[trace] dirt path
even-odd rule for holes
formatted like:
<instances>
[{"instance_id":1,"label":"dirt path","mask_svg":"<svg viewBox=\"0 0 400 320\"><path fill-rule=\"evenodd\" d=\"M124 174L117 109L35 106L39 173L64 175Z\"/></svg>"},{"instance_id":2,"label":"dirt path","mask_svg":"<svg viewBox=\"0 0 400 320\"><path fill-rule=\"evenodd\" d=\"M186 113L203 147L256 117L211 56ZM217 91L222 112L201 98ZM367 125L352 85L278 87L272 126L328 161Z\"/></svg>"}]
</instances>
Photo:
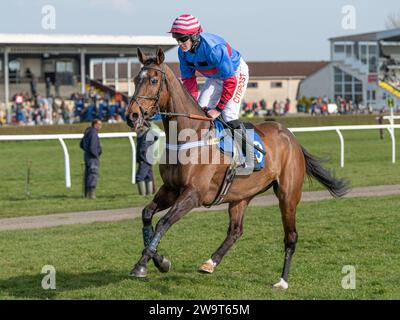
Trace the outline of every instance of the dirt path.
<instances>
[{"instance_id":1,"label":"dirt path","mask_svg":"<svg viewBox=\"0 0 400 320\"><path fill-rule=\"evenodd\" d=\"M23 217L0 219L0 231L8 230L29 229L43 228L74 224L87 224L95 222L108 221L115 221L140 217L141 213L142 207L130 208L109 210L91 211L60 214L54 214L37 216ZM345 198L376 196L395 195L400 194L400 185L383 185L385 186L362 187L353 189ZM316 192L303 192L302 201L315 201L329 199L333 199L327 191L318 191ZM268 206L277 205L277 200L275 196L269 195L255 198L250 204L250 206ZM227 209L227 203L222 205L213 207L209 209L201 207L192 211L214 211ZM160 215L166 212L159 212Z\"/></svg>"}]
</instances>

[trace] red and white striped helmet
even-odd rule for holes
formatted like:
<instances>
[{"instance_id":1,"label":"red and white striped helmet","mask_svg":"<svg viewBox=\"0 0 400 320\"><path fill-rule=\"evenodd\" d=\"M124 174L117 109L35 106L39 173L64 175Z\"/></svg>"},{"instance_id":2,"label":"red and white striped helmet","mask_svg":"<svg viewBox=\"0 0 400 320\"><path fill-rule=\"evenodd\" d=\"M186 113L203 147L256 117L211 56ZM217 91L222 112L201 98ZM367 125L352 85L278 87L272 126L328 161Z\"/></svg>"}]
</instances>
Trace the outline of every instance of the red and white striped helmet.
<instances>
[{"instance_id":1,"label":"red and white striped helmet","mask_svg":"<svg viewBox=\"0 0 400 320\"><path fill-rule=\"evenodd\" d=\"M173 24L171 28L170 33L175 33L191 35L192 34L200 33L203 31L200 24L199 20L197 18L190 14L182 14L174 20Z\"/></svg>"}]
</instances>

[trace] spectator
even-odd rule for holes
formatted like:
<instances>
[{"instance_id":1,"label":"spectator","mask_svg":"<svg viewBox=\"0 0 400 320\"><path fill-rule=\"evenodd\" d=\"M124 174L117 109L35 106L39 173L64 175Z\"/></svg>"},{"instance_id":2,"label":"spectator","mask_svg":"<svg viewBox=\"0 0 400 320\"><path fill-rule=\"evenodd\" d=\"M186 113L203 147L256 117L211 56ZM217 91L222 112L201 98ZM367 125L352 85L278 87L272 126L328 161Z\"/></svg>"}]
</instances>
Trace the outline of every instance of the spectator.
<instances>
[{"instance_id":1,"label":"spectator","mask_svg":"<svg viewBox=\"0 0 400 320\"><path fill-rule=\"evenodd\" d=\"M98 176L99 176L100 158L102 151L99 138L98 133L102 127L102 122L98 119L94 119L91 126L86 129L84 133L84 136L80 142L80 147L84 150L85 172L85 197L91 199L96 199L96 191Z\"/></svg>"},{"instance_id":2,"label":"spectator","mask_svg":"<svg viewBox=\"0 0 400 320\"><path fill-rule=\"evenodd\" d=\"M123 99L120 104L120 107L119 114L122 122L125 122L126 120L127 105L125 101Z\"/></svg>"},{"instance_id":3,"label":"spectator","mask_svg":"<svg viewBox=\"0 0 400 320\"><path fill-rule=\"evenodd\" d=\"M87 106L87 107L83 109L83 118L85 122L91 122L95 119L96 115L96 110L95 105L92 104L92 103Z\"/></svg>"},{"instance_id":4,"label":"spectator","mask_svg":"<svg viewBox=\"0 0 400 320\"><path fill-rule=\"evenodd\" d=\"M272 110L273 108L273 114L276 116L280 115L279 114L279 105L277 100L275 100L273 104Z\"/></svg>"},{"instance_id":5,"label":"spectator","mask_svg":"<svg viewBox=\"0 0 400 320\"><path fill-rule=\"evenodd\" d=\"M30 82L31 94L32 97L36 97L37 93L37 81L36 77L32 74Z\"/></svg>"},{"instance_id":6,"label":"spectator","mask_svg":"<svg viewBox=\"0 0 400 320\"><path fill-rule=\"evenodd\" d=\"M51 91L51 83L52 85L50 77L46 77L45 83L46 93L46 98L50 97Z\"/></svg>"},{"instance_id":7,"label":"spectator","mask_svg":"<svg viewBox=\"0 0 400 320\"><path fill-rule=\"evenodd\" d=\"M84 101L82 97L78 95L76 95L75 98L75 110L74 112L75 122L83 122L83 121Z\"/></svg>"},{"instance_id":8,"label":"spectator","mask_svg":"<svg viewBox=\"0 0 400 320\"><path fill-rule=\"evenodd\" d=\"M138 190L140 195L149 195L154 193L153 182L154 178L152 168L152 159L148 159L149 153L149 149L158 139L157 135L153 133L150 127L150 123L145 120L143 127L137 130L137 156L136 160L139 165L136 175L136 181L138 186Z\"/></svg>"},{"instance_id":9,"label":"spectator","mask_svg":"<svg viewBox=\"0 0 400 320\"><path fill-rule=\"evenodd\" d=\"M318 100L314 99L311 104L311 116L315 116L316 114L317 105L317 101Z\"/></svg>"},{"instance_id":10,"label":"spectator","mask_svg":"<svg viewBox=\"0 0 400 320\"><path fill-rule=\"evenodd\" d=\"M108 121L109 117L109 109L108 102L102 98L101 97L99 104L99 110L98 115L99 113L99 119L103 121Z\"/></svg>"},{"instance_id":11,"label":"spectator","mask_svg":"<svg viewBox=\"0 0 400 320\"><path fill-rule=\"evenodd\" d=\"M281 115L281 116L285 114L285 103L282 101L280 101L279 104L279 115Z\"/></svg>"},{"instance_id":12,"label":"spectator","mask_svg":"<svg viewBox=\"0 0 400 320\"><path fill-rule=\"evenodd\" d=\"M290 99L288 98L287 97L284 109L284 113L285 115L289 112L290 108Z\"/></svg>"},{"instance_id":13,"label":"spectator","mask_svg":"<svg viewBox=\"0 0 400 320\"><path fill-rule=\"evenodd\" d=\"M32 73L30 69L31 68L27 68L25 72L25 77L29 79L33 78L32 77Z\"/></svg>"},{"instance_id":14,"label":"spectator","mask_svg":"<svg viewBox=\"0 0 400 320\"><path fill-rule=\"evenodd\" d=\"M383 124L383 115L385 112L385 107L382 107L379 112L379 116L376 119L378 120L378 124L381 125ZM380 137L380 139L384 139L384 131L383 129L379 129Z\"/></svg>"},{"instance_id":15,"label":"spectator","mask_svg":"<svg viewBox=\"0 0 400 320\"><path fill-rule=\"evenodd\" d=\"M60 81L61 80L57 79L55 81L55 96L58 97L60 96Z\"/></svg>"}]
</instances>

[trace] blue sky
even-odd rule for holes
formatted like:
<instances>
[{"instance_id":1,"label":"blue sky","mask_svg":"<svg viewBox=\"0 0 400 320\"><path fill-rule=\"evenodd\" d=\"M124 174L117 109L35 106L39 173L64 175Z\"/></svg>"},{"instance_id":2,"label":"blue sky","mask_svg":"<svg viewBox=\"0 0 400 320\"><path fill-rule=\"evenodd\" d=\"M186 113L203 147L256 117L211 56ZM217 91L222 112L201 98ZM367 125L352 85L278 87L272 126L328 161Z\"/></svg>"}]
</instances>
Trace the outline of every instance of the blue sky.
<instances>
[{"instance_id":1,"label":"blue sky","mask_svg":"<svg viewBox=\"0 0 400 320\"><path fill-rule=\"evenodd\" d=\"M91 34L160 35L165 35L175 17L182 13L191 13L199 18L205 31L221 35L249 61L316 60L329 60L329 37L383 30L389 14L400 13L400 0L331 0L327 1L315 0L284 0L276 1L260 0L254 1L220 0L94 0L2 0L0 3L1 16L0 25L0 33L58 33ZM43 17L41 10L44 5L53 5L56 11L56 30L44 30L41 23ZM341 26L345 15L342 11L343 7L350 5L355 8L355 29L346 30ZM167 61L177 61L176 50L171 50L167 55Z\"/></svg>"}]
</instances>

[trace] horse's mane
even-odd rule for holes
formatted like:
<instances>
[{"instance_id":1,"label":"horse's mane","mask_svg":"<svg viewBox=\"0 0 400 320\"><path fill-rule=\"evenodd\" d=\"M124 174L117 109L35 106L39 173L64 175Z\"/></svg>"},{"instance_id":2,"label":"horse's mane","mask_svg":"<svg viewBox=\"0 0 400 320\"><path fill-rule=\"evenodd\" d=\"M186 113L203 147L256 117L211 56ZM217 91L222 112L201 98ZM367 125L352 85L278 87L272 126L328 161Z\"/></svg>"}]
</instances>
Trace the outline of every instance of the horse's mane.
<instances>
[{"instance_id":1,"label":"horse's mane","mask_svg":"<svg viewBox=\"0 0 400 320\"><path fill-rule=\"evenodd\" d=\"M182 90L182 91L185 96L192 104L197 110L201 112L201 114L206 115L206 113L201 107L198 102L188 91L181 81L179 81L175 74L174 74L172 70L168 65L166 62L165 65L168 69L168 71L172 74L172 78L173 84L179 86ZM168 81L168 79L165 80Z\"/></svg>"}]
</instances>

